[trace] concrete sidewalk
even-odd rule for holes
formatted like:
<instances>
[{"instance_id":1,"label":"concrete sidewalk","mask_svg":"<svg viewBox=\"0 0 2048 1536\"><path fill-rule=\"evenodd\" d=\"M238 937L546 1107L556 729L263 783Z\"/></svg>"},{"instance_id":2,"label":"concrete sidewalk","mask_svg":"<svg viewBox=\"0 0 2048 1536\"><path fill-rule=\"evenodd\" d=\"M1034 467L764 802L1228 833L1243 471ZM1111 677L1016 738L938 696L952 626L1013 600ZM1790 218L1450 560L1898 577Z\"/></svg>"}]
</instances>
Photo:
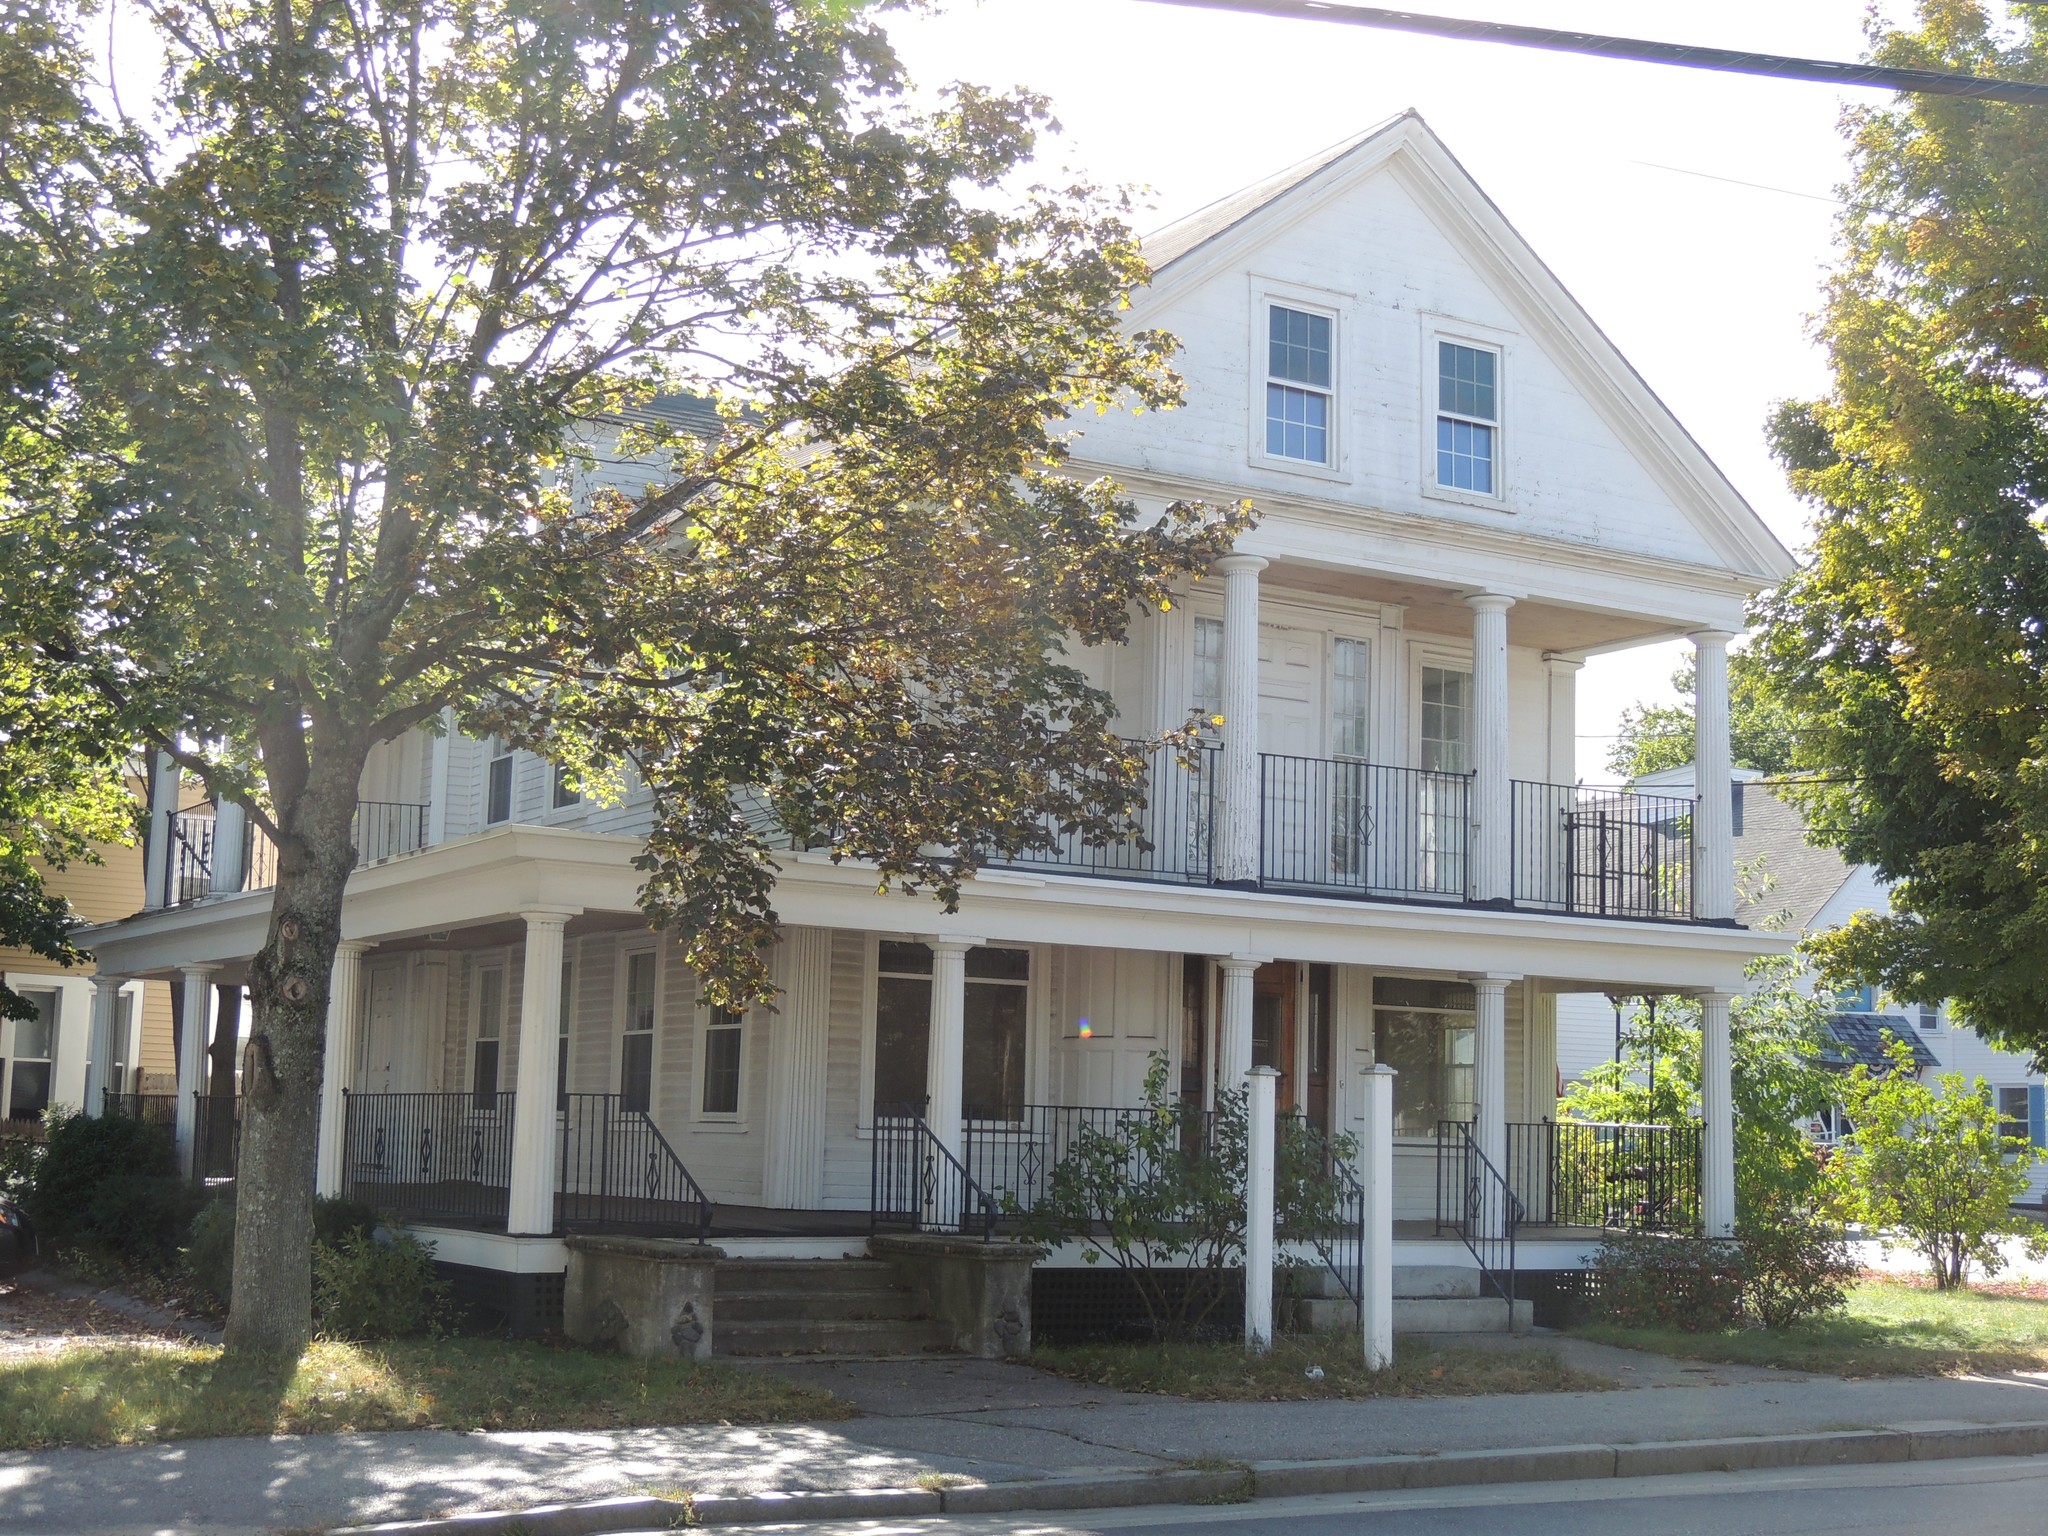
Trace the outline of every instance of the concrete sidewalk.
<instances>
[{"instance_id":1,"label":"concrete sidewalk","mask_svg":"<svg viewBox=\"0 0 2048 1536\"><path fill-rule=\"evenodd\" d=\"M2048 1376L1852 1381L1734 1367L1690 1365L1565 1339L1537 1338L1523 1346L1562 1350L1573 1365L1623 1383L1616 1391L1571 1394L1264 1404L1197 1403L1090 1388L1018 1366L960 1360L765 1363L759 1367L835 1390L862 1409L862 1418L826 1425L650 1429L597 1433L403 1433L181 1442L158 1446L0 1455L0 1533L9 1536L160 1532L237 1533L302 1529L648 1494L702 1496L911 1488L926 1473L1000 1487L1090 1474L1157 1473L1178 1467L1389 1456L1443 1457L1544 1446L1609 1445L2048 1420Z\"/></svg>"}]
</instances>

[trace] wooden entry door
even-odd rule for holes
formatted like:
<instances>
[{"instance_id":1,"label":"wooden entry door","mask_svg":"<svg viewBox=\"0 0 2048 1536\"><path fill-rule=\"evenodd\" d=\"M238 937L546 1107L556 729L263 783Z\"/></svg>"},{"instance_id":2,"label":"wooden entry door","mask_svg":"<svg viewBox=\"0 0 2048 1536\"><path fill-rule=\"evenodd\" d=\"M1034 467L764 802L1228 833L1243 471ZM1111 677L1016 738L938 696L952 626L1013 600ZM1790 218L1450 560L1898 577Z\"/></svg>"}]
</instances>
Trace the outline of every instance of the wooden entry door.
<instances>
[{"instance_id":1,"label":"wooden entry door","mask_svg":"<svg viewBox=\"0 0 2048 1536\"><path fill-rule=\"evenodd\" d=\"M1277 1108L1283 1113L1295 1108L1296 1078L1295 1074L1298 965L1290 961L1276 961L1258 967L1253 976L1252 1038L1252 1065L1274 1067L1280 1074L1276 1089Z\"/></svg>"}]
</instances>

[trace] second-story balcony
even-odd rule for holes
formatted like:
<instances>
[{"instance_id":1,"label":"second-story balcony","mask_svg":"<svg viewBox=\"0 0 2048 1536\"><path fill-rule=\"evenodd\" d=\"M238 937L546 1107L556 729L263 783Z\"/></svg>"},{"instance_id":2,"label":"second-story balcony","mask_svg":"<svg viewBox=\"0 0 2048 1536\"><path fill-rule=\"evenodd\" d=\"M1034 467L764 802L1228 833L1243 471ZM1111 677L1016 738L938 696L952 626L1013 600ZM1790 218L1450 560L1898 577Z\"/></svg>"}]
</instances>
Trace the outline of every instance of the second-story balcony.
<instances>
[{"instance_id":1,"label":"second-story balcony","mask_svg":"<svg viewBox=\"0 0 2048 1536\"><path fill-rule=\"evenodd\" d=\"M151 904L161 889L163 905L182 906L215 895L272 888L277 880L277 847L266 834L240 817L231 818L232 830L224 833L215 806L210 802L170 815L159 888L152 873ZM428 807L419 803L360 801L350 828L359 866L418 851L427 845Z\"/></svg>"},{"instance_id":2,"label":"second-story balcony","mask_svg":"<svg viewBox=\"0 0 2048 1536\"><path fill-rule=\"evenodd\" d=\"M1231 814L1213 746L1187 761L1172 749L1155 749L1148 766L1148 796L1138 836L1094 847L1072 832L1059 834L1053 849L1005 861L1006 867L1147 882L1244 887L1295 894L1462 905L1477 904L1473 776L1338 759L1263 754L1259 757L1256 879L1222 879L1218 831ZM1616 788L1512 782L1508 906L1573 915L1683 921L1693 919L1694 800Z\"/></svg>"}]
</instances>

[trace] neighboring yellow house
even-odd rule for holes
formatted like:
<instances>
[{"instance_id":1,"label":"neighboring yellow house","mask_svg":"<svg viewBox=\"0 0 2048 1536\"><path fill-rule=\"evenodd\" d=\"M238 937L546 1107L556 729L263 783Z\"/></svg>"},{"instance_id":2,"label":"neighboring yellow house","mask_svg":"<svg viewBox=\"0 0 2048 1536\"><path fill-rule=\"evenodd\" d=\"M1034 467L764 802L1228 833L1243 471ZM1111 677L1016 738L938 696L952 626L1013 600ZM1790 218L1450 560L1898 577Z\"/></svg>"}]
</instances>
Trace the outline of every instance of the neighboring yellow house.
<instances>
[{"instance_id":1,"label":"neighboring yellow house","mask_svg":"<svg viewBox=\"0 0 2048 1536\"><path fill-rule=\"evenodd\" d=\"M67 967L24 950L0 946L0 967L7 985L37 1005L37 1019L0 1021L0 1122L34 1121L51 1104L83 1107L93 994L91 966ZM170 987L161 981L133 981L124 986L116 1019L115 1086L122 1092L169 1091L174 1079ZM139 847L102 846L100 864L75 863L51 878L50 889L66 897L84 921L103 922L132 916L143 907L143 855Z\"/></svg>"}]
</instances>

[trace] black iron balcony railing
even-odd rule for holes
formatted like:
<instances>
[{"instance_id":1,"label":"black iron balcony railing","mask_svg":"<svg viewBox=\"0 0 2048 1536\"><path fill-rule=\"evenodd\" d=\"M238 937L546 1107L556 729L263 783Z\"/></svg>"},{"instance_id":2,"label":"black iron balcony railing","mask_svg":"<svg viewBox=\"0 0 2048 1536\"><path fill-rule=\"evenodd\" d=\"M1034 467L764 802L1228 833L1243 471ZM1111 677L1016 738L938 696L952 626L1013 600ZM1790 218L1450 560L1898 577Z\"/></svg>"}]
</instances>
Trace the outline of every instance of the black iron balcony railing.
<instances>
[{"instance_id":1,"label":"black iron balcony railing","mask_svg":"<svg viewBox=\"0 0 2048 1536\"><path fill-rule=\"evenodd\" d=\"M1437 1133L1437 1224L1458 1234L1479 1266L1483 1284L1512 1305L1516 1298L1517 1244L1526 1209L1507 1179L1476 1143L1471 1121L1441 1121Z\"/></svg>"},{"instance_id":2,"label":"black iron balcony railing","mask_svg":"<svg viewBox=\"0 0 2048 1536\"><path fill-rule=\"evenodd\" d=\"M1172 748L1154 747L1148 753L1146 806L1138 815L1136 836L1096 847L1079 834L1049 825L1056 846L1001 859L1003 867L1052 870L1100 877L1174 883L1205 883L1210 879L1216 813L1216 768L1219 750L1213 742L1198 749L1189 760Z\"/></svg>"},{"instance_id":3,"label":"black iron balcony railing","mask_svg":"<svg viewBox=\"0 0 2048 1536\"><path fill-rule=\"evenodd\" d=\"M1590 1227L1636 1232L1695 1235L1702 1231L1702 1126L1693 1121L1670 1124L1593 1123L1566 1120L1508 1125L1507 1130L1507 1176L1526 1207L1529 1224Z\"/></svg>"},{"instance_id":4,"label":"black iron balcony railing","mask_svg":"<svg viewBox=\"0 0 2048 1536\"><path fill-rule=\"evenodd\" d=\"M470 1092L356 1094L344 1091L345 1123L342 1179L344 1196L420 1221L503 1229L508 1210L514 1095L509 1092L480 1095Z\"/></svg>"},{"instance_id":5,"label":"black iron balcony railing","mask_svg":"<svg viewBox=\"0 0 2048 1536\"><path fill-rule=\"evenodd\" d=\"M215 811L211 803L175 814L170 818L166 898L169 905L184 905L218 893L272 888L277 878L277 846L259 827L245 822L237 870L220 868L222 852ZM359 866L417 851L426 846L428 806L416 803L364 801L359 803L351 825Z\"/></svg>"},{"instance_id":6,"label":"black iron balcony railing","mask_svg":"<svg viewBox=\"0 0 2048 1536\"><path fill-rule=\"evenodd\" d=\"M1516 781L1512 782L1512 899L1519 906L1576 914L1641 918L1685 919L1692 916L1694 800L1688 798L1643 794L1635 791Z\"/></svg>"},{"instance_id":7,"label":"black iron balcony railing","mask_svg":"<svg viewBox=\"0 0 2048 1536\"><path fill-rule=\"evenodd\" d=\"M1262 798L1260 880L1268 888L1460 902L1468 897L1471 776L1383 766L1364 762L1264 754L1261 759Z\"/></svg>"},{"instance_id":8,"label":"black iron balcony railing","mask_svg":"<svg viewBox=\"0 0 2048 1536\"><path fill-rule=\"evenodd\" d=\"M689 1235L703 1241L709 1232L716 1206L645 1111L626 1108L619 1094L571 1093L563 1096L558 1183L557 1226L656 1236Z\"/></svg>"},{"instance_id":9,"label":"black iron balcony railing","mask_svg":"<svg viewBox=\"0 0 2048 1536\"><path fill-rule=\"evenodd\" d=\"M993 1238L1000 1208L998 1199L974 1179L962 1162L941 1142L916 1107L904 1106L875 1113L871 1146L871 1222L874 1227Z\"/></svg>"}]
</instances>

